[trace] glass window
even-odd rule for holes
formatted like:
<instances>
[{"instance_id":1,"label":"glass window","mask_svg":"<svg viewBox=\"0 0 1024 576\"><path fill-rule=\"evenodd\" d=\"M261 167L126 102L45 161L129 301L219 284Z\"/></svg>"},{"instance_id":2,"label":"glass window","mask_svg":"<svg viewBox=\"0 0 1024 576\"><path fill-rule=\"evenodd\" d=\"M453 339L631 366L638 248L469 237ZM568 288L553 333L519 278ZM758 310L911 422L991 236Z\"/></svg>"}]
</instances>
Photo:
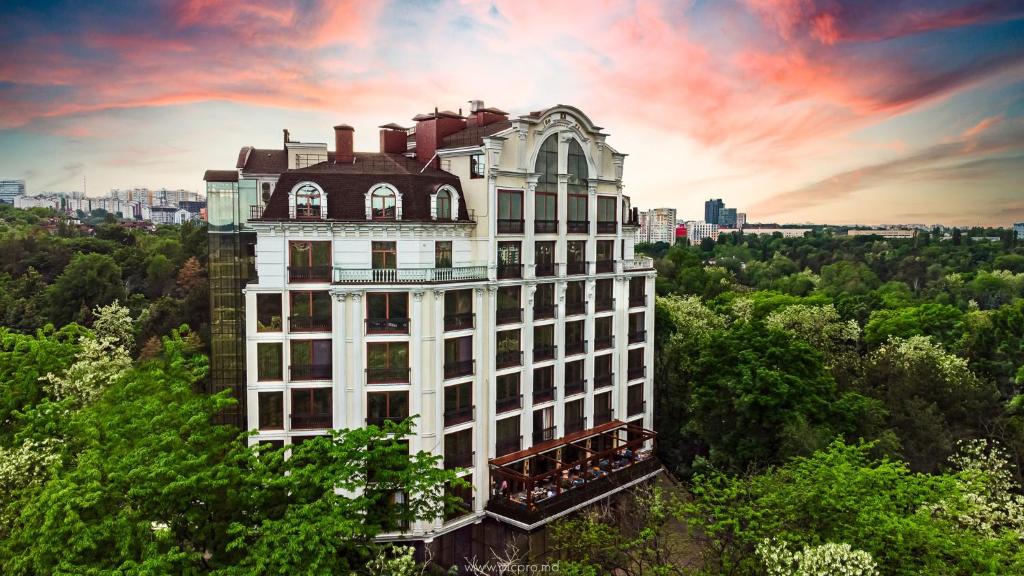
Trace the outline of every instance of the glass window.
<instances>
[{"instance_id":1,"label":"glass window","mask_svg":"<svg viewBox=\"0 0 1024 576\"><path fill-rule=\"evenodd\" d=\"M381 425L384 420L403 420L409 416L409 408L408 391L391 391L387 392L367 392L367 424Z\"/></svg>"},{"instance_id":2,"label":"glass window","mask_svg":"<svg viewBox=\"0 0 1024 576\"><path fill-rule=\"evenodd\" d=\"M581 343L584 339L584 323L583 319L578 321L565 323L565 340L567 344L572 343Z\"/></svg>"},{"instance_id":3,"label":"glass window","mask_svg":"<svg viewBox=\"0 0 1024 576\"><path fill-rule=\"evenodd\" d=\"M311 185L303 185L296 193L295 201L296 207L296 218L321 218L321 197L320 192L317 188Z\"/></svg>"},{"instance_id":4,"label":"glass window","mask_svg":"<svg viewBox=\"0 0 1024 576\"><path fill-rule=\"evenodd\" d=\"M595 282L595 297L598 303L610 305L613 299L613 280L609 279L602 279Z\"/></svg>"},{"instance_id":5,"label":"glass window","mask_svg":"<svg viewBox=\"0 0 1024 576\"><path fill-rule=\"evenodd\" d=\"M645 330L645 312L637 312L629 315L628 323L629 327L629 334L634 335L639 334Z\"/></svg>"},{"instance_id":6,"label":"glass window","mask_svg":"<svg viewBox=\"0 0 1024 576\"><path fill-rule=\"evenodd\" d=\"M607 354L600 356L594 358L594 369L595 377L600 376L609 376L613 374L613 358L611 354Z\"/></svg>"},{"instance_id":7,"label":"glass window","mask_svg":"<svg viewBox=\"0 0 1024 576\"><path fill-rule=\"evenodd\" d=\"M557 134L552 134L544 141L538 154L534 169L535 173L539 174L537 190L545 192L557 192L558 178L557 179L558 157L558 149Z\"/></svg>"},{"instance_id":8,"label":"glass window","mask_svg":"<svg viewBox=\"0 0 1024 576\"><path fill-rule=\"evenodd\" d=\"M554 346L554 324L547 324L549 325L536 326L534 329L534 343L535 347Z\"/></svg>"},{"instance_id":9,"label":"glass window","mask_svg":"<svg viewBox=\"0 0 1024 576\"><path fill-rule=\"evenodd\" d=\"M546 266L550 268L554 264L555 254L555 241L544 241L542 242L535 242L535 263L539 266Z\"/></svg>"},{"instance_id":10,"label":"glass window","mask_svg":"<svg viewBox=\"0 0 1024 576\"><path fill-rule=\"evenodd\" d=\"M614 260L614 240L597 240L597 260L606 262Z\"/></svg>"},{"instance_id":11,"label":"glass window","mask_svg":"<svg viewBox=\"0 0 1024 576\"><path fill-rule=\"evenodd\" d=\"M441 190L436 195L436 218L449 220L452 216L452 201L451 194L446 190Z\"/></svg>"},{"instance_id":12,"label":"glass window","mask_svg":"<svg viewBox=\"0 0 1024 576\"><path fill-rule=\"evenodd\" d=\"M472 387L472 382L465 382L460 384L445 387L445 412L452 412L473 406Z\"/></svg>"},{"instance_id":13,"label":"glass window","mask_svg":"<svg viewBox=\"0 0 1024 576\"><path fill-rule=\"evenodd\" d=\"M574 139L570 139L568 149L567 167L569 176L568 182L570 192L575 191L586 191L586 184L589 174L589 169L584 152L578 141Z\"/></svg>"},{"instance_id":14,"label":"glass window","mask_svg":"<svg viewBox=\"0 0 1024 576\"><path fill-rule=\"evenodd\" d=\"M283 392L278 391L276 392L259 392L258 397L259 429L264 430L281 430L284 426L284 415Z\"/></svg>"},{"instance_id":15,"label":"glass window","mask_svg":"<svg viewBox=\"0 0 1024 576\"><path fill-rule=\"evenodd\" d=\"M564 365L564 380L568 383L572 383L580 381L584 379L584 364L583 360L576 360L578 361L568 362Z\"/></svg>"},{"instance_id":16,"label":"glass window","mask_svg":"<svg viewBox=\"0 0 1024 576\"><path fill-rule=\"evenodd\" d=\"M500 376L496 377L496 397L499 401L518 397L520 393L520 376L518 372Z\"/></svg>"},{"instance_id":17,"label":"glass window","mask_svg":"<svg viewBox=\"0 0 1024 576\"><path fill-rule=\"evenodd\" d=\"M473 295L470 289L461 290L446 291L444 304L445 316L453 316L461 314L470 314L473 310Z\"/></svg>"},{"instance_id":18,"label":"glass window","mask_svg":"<svg viewBox=\"0 0 1024 576\"><path fill-rule=\"evenodd\" d=\"M612 316L605 316L594 319L595 339L599 341L612 339Z\"/></svg>"},{"instance_id":19,"label":"glass window","mask_svg":"<svg viewBox=\"0 0 1024 576\"><path fill-rule=\"evenodd\" d=\"M373 241L371 247L371 260L373 269L393 269L397 267L397 253L396 242L390 241Z\"/></svg>"},{"instance_id":20,"label":"glass window","mask_svg":"<svg viewBox=\"0 0 1024 576\"><path fill-rule=\"evenodd\" d=\"M522 203L522 191L512 190L498 190L498 220L523 220Z\"/></svg>"},{"instance_id":21,"label":"glass window","mask_svg":"<svg viewBox=\"0 0 1024 576\"><path fill-rule=\"evenodd\" d=\"M512 353L517 353L521 351L520 338L520 329L506 330L497 332L496 337L496 342L497 352L499 356L503 354Z\"/></svg>"},{"instance_id":22,"label":"glass window","mask_svg":"<svg viewBox=\"0 0 1024 576\"><path fill-rule=\"evenodd\" d=\"M583 399L565 403L565 423L579 423L583 418Z\"/></svg>"},{"instance_id":23,"label":"glass window","mask_svg":"<svg viewBox=\"0 0 1024 576\"><path fill-rule=\"evenodd\" d=\"M444 342L444 360L446 365L469 361L473 360L473 340L471 335L463 337L446 339Z\"/></svg>"},{"instance_id":24,"label":"glass window","mask_svg":"<svg viewBox=\"0 0 1024 576\"><path fill-rule=\"evenodd\" d=\"M496 433L497 441L500 446L506 443L513 442L521 436L520 431L520 419L518 415L514 417L502 419L496 421Z\"/></svg>"},{"instance_id":25,"label":"glass window","mask_svg":"<svg viewBox=\"0 0 1024 576\"><path fill-rule=\"evenodd\" d=\"M521 308L520 304L521 300L520 295L520 286L503 286L498 288L497 297L497 306L498 310L517 309Z\"/></svg>"},{"instance_id":26,"label":"glass window","mask_svg":"<svg viewBox=\"0 0 1024 576\"><path fill-rule=\"evenodd\" d=\"M519 265L521 262L521 242L498 242L498 261L499 265Z\"/></svg>"},{"instance_id":27,"label":"glass window","mask_svg":"<svg viewBox=\"0 0 1024 576\"><path fill-rule=\"evenodd\" d=\"M331 301L329 293L324 291L290 291L290 312L292 316L327 318L329 319L331 315Z\"/></svg>"},{"instance_id":28,"label":"glass window","mask_svg":"<svg viewBox=\"0 0 1024 576\"><path fill-rule=\"evenodd\" d=\"M435 268L448 268L452 267L452 241L435 241Z\"/></svg>"},{"instance_id":29,"label":"glass window","mask_svg":"<svg viewBox=\"0 0 1024 576\"><path fill-rule=\"evenodd\" d=\"M282 361L283 345L280 343L257 343L257 380L264 381L282 380Z\"/></svg>"},{"instance_id":30,"label":"glass window","mask_svg":"<svg viewBox=\"0 0 1024 576\"><path fill-rule=\"evenodd\" d=\"M557 197L556 193L540 192L535 193L535 219L541 221L552 221L557 220ZM555 232L555 230L547 230L550 232Z\"/></svg>"},{"instance_id":31,"label":"glass window","mask_svg":"<svg viewBox=\"0 0 1024 576\"><path fill-rule=\"evenodd\" d=\"M374 369L396 368L403 369L408 369L408 343L404 342L379 342L379 343L367 343L367 364L369 368Z\"/></svg>"},{"instance_id":32,"label":"glass window","mask_svg":"<svg viewBox=\"0 0 1024 576\"><path fill-rule=\"evenodd\" d=\"M580 263L585 262L586 252L586 241L567 241L567 260L571 263Z\"/></svg>"},{"instance_id":33,"label":"glass window","mask_svg":"<svg viewBox=\"0 0 1024 576\"><path fill-rule=\"evenodd\" d=\"M470 156L470 177L474 179L477 178L483 178L485 175L485 163L483 153L475 154Z\"/></svg>"},{"instance_id":34,"label":"glass window","mask_svg":"<svg viewBox=\"0 0 1024 576\"><path fill-rule=\"evenodd\" d=\"M570 304L582 303L585 302L585 283L581 281L566 282L566 302Z\"/></svg>"},{"instance_id":35,"label":"glass window","mask_svg":"<svg viewBox=\"0 0 1024 576\"><path fill-rule=\"evenodd\" d=\"M612 197L598 196L598 222L614 223L616 220L616 198Z\"/></svg>"},{"instance_id":36,"label":"glass window","mask_svg":"<svg viewBox=\"0 0 1024 576\"><path fill-rule=\"evenodd\" d=\"M256 294L257 321L257 332L278 332L282 330L282 297L279 293L272 294Z\"/></svg>"},{"instance_id":37,"label":"glass window","mask_svg":"<svg viewBox=\"0 0 1024 576\"><path fill-rule=\"evenodd\" d=\"M554 306L554 283L545 283L543 284L538 284L536 288L535 301L536 306L541 307L545 307Z\"/></svg>"},{"instance_id":38,"label":"glass window","mask_svg":"<svg viewBox=\"0 0 1024 576\"><path fill-rule=\"evenodd\" d=\"M586 193L569 193L567 200L568 206L568 220L572 222L584 222L588 220L588 206L587 208L588 199ZM574 231L585 232L585 230L576 230Z\"/></svg>"},{"instance_id":39,"label":"glass window","mask_svg":"<svg viewBox=\"0 0 1024 576\"><path fill-rule=\"evenodd\" d=\"M389 293L368 293L366 298L367 304L367 318L376 320L381 319L395 319L404 320L408 319L408 293L403 292Z\"/></svg>"},{"instance_id":40,"label":"glass window","mask_svg":"<svg viewBox=\"0 0 1024 576\"><path fill-rule=\"evenodd\" d=\"M290 265L295 267L330 266L330 241L289 241L289 247Z\"/></svg>"},{"instance_id":41,"label":"glass window","mask_svg":"<svg viewBox=\"0 0 1024 576\"><path fill-rule=\"evenodd\" d=\"M541 368L536 368L534 371L533 383L534 389L534 394L536 395L538 391L547 391L553 389L554 385L554 366L548 366Z\"/></svg>"},{"instance_id":42,"label":"glass window","mask_svg":"<svg viewBox=\"0 0 1024 576\"><path fill-rule=\"evenodd\" d=\"M291 429L299 429L329 428L332 424L332 390L328 387L322 388L291 389Z\"/></svg>"},{"instance_id":43,"label":"glass window","mask_svg":"<svg viewBox=\"0 0 1024 576\"><path fill-rule=\"evenodd\" d=\"M396 200L395 193L389 189L381 188L374 191L371 196L371 213L373 219L396 219Z\"/></svg>"}]
</instances>

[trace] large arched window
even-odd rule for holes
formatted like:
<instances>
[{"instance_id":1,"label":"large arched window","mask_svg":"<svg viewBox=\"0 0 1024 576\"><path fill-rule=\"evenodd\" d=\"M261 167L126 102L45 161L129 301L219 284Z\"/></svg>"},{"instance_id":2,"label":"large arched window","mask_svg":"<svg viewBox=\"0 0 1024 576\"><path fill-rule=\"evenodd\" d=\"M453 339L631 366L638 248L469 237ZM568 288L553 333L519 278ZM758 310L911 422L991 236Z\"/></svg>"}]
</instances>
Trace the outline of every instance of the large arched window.
<instances>
[{"instance_id":1,"label":"large arched window","mask_svg":"<svg viewBox=\"0 0 1024 576\"><path fill-rule=\"evenodd\" d=\"M452 200L451 195L447 190L443 189L436 194L436 219L451 219L452 211Z\"/></svg>"},{"instance_id":2,"label":"large arched window","mask_svg":"<svg viewBox=\"0 0 1024 576\"><path fill-rule=\"evenodd\" d=\"M544 141L538 154L534 169L539 175L534 197L535 205L535 233L557 233L557 223L558 219L557 208L557 176L558 154L557 134L552 134Z\"/></svg>"},{"instance_id":3,"label":"large arched window","mask_svg":"<svg viewBox=\"0 0 1024 576\"><path fill-rule=\"evenodd\" d=\"M295 197L296 217L299 219L321 219L321 195L320 190L311 185L307 184L301 186L296 192Z\"/></svg>"},{"instance_id":4,"label":"large arched window","mask_svg":"<svg viewBox=\"0 0 1024 576\"><path fill-rule=\"evenodd\" d=\"M585 155L582 148L577 140L573 138L569 142L567 163L568 175L568 231L585 233L589 231L588 213L587 182L589 171Z\"/></svg>"},{"instance_id":5,"label":"large arched window","mask_svg":"<svg viewBox=\"0 0 1024 576\"><path fill-rule=\"evenodd\" d=\"M392 220L401 219L401 196L395 188L388 184L382 183L373 187L367 192L366 201L366 209L367 219L378 220Z\"/></svg>"}]
</instances>

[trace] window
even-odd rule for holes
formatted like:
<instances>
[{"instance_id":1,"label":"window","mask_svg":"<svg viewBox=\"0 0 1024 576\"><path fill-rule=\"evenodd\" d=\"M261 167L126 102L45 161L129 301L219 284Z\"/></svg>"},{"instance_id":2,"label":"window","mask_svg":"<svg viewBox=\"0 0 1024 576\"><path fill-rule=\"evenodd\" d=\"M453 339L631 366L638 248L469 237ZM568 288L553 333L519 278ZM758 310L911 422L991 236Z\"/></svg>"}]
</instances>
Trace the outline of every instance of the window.
<instances>
[{"instance_id":1,"label":"window","mask_svg":"<svg viewBox=\"0 0 1024 576\"><path fill-rule=\"evenodd\" d=\"M521 446L521 428L519 415L514 417L497 420L495 425L496 435L496 455L499 456L511 453L519 450Z\"/></svg>"},{"instance_id":2,"label":"window","mask_svg":"<svg viewBox=\"0 0 1024 576\"><path fill-rule=\"evenodd\" d=\"M589 169L584 152L579 142L574 138L569 140L567 163L567 168L569 176L568 180L570 192L575 191L573 190L586 192L586 184L589 174Z\"/></svg>"},{"instance_id":3,"label":"window","mask_svg":"<svg viewBox=\"0 0 1024 576\"><path fill-rule=\"evenodd\" d=\"M451 426L473 420L473 406L472 382L465 382L463 383L445 387L444 398L444 420L445 426Z\"/></svg>"},{"instance_id":4,"label":"window","mask_svg":"<svg viewBox=\"0 0 1024 576\"><path fill-rule=\"evenodd\" d=\"M628 371L628 378L631 380L645 377L645 356L644 358L645 349L641 347L642 348L635 348L628 351L627 361Z\"/></svg>"},{"instance_id":5,"label":"window","mask_svg":"<svg viewBox=\"0 0 1024 576\"><path fill-rule=\"evenodd\" d=\"M608 422L612 419L611 392L594 395L594 426Z\"/></svg>"},{"instance_id":6,"label":"window","mask_svg":"<svg viewBox=\"0 0 1024 576\"><path fill-rule=\"evenodd\" d=\"M367 383L392 383L408 382L409 376L408 342L380 342L376 343L367 343Z\"/></svg>"},{"instance_id":7,"label":"window","mask_svg":"<svg viewBox=\"0 0 1024 576\"><path fill-rule=\"evenodd\" d=\"M497 306L496 317L498 324L514 322L520 322L522 318L521 297L520 286L501 286L497 292Z\"/></svg>"},{"instance_id":8,"label":"window","mask_svg":"<svg viewBox=\"0 0 1024 576\"><path fill-rule=\"evenodd\" d=\"M307 429L328 428L332 427L332 388L325 387L323 388L300 388L291 390L291 429Z\"/></svg>"},{"instance_id":9,"label":"window","mask_svg":"<svg viewBox=\"0 0 1024 576\"><path fill-rule=\"evenodd\" d=\"M627 416L632 416L642 414L645 410L645 406L643 390L643 384L637 384L627 388Z\"/></svg>"},{"instance_id":10,"label":"window","mask_svg":"<svg viewBox=\"0 0 1024 576\"><path fill-rule=\"evenodd\" d=\"M257 343L257 381L267 381L282 380L282 361L283 345L280 343Z\"/></svg>"},{"instance_id":11,"label":"window","mask_svg":"<svg viewBox=\"0 0 1024 576\"><path fill-rule=\"evenodd\" d=\"M521 242L498 242L498 278L520 278L522 274L521 257Z\"/></svg>"},{"instance_id":12,"label":"window","mask_svg":"<svg viewBox=\"0 0 1024 576\"><path fill-rule=\"evenodd\" d=\"M554 324L548 324L550 325L534 326L534 339L533 358L534 362L553 359L555 355L556 349L554 341Z\"/></svg>"},{"instance_id":13,"label":"window","mask_svg":"<svg viewBox=\"0 0 1024 576\"><path fill-rule=\"evenodd\" d=\"M586 348L584 338L584 320L565 323L565 334L566 354L573 354L585 352Z\"/></svg>"},{"instance_id":14,"label":"window","mask_svg":"<svg viewBox=\"0 0 1024 576\"><path fill-rule=\"evenodd\" d=\"M598 273L607 272L612 272L614 269L614 240L598 240L596 244L597 252L596 265Z\"/></svg>"},{"instance_id":15,"label":"window","mask_svg":"<svg viewBox=\"0 0 1024 576\"><path fill-rule=\"evenodd\" d=\"M282 296L278 293L272 294L256 294L257 332L278 332L282 330Z\"/></svg>"},{"instance_id":16,"label":"window","mask_svg":"<svg viewBox=\"0 0 1024 576\"><path fill-rule=\"evenodd\" d=\"M596 389L612 385L614 376L613 361L613 356L610 354L599 356L594 358L594 388Z\"/></svg>"},{"instance_id":17,"label":"window","mask_svg":"<svg viewBox=\"0 0 1024 576\"><path fill-rule=\"evenodd\" d=\"M297 380L330 379L332 377L331 370L331 340L291 340L290 345L291 362L290 366L291 380Z\"/></svg>"},{"instance_id":18,"label":"window","mask_svg":"<svg viewBox=\"0 0 1024 576\"><path fill-rule=\"evenodd\" d=\"M586 274L586 241L567 241L567 262L568 274Z\"/></svg>"},{"instance_id":19,"label":"window","mask_svg":"<svg viewBox=\"0 0 1024 576\"><path fill-rule=\"evenodd\" d=\"M587 202L587 197L585 193L570 193L568 196L568 232L573 233L589 233L589 228Z\"/></svg>"},{"instance_id":20,"label":"window","mask_svg":"<svg viewBox=\"0 0 1024 576\"><path fill-rule=\"evenodd\" d=\"M440 220L443 219L448 220L452 219L452 200L451 193L447 190L442 189L436 193L435 199L436 219Z\"/></svg>"},{"instance_id":21,"label":"window","mask_svg":"<svg viewBox=\"0 0 1024 576\"><path fill-rule=\"evenodd\" d=\"M583 409L583 399L578 400L566 403L564 411L565 433L569 434L580 431L586 428L586 424Z\"/></svg>"},{"instance_id":22,"label":"window","mask_svg":"<svg viewBox=\"0 0 1024 576\"><path fill-rule=\"evenodd\" d=\"M534 369L533 376L533 404L550 401L554 399L554 366L548 366Z\"/></svg>"},{"instance_id":23,"label":"window","mask_svg":"<svg viewBox=\"0 0 1024 576\"><path fill-rule=\"evenodd\" d=\"M435 241L435 268L452 268L452 241Z\"/></svg>"},{"instance_id":24,"label":"window","mask_svg":"<svg viewBox=\"0 0 1024 576\"><path fill-rule=\"evenodd\" d=\"M331 258L329 241L289 241L289 280L293 282L310 281L330 281L330 272Z\"/></svg>"},{"instance_id":25,"label":"window","mask_svg":"<svg viewBox=\"0 0 1024 576\"><path fill-rule=\"evenodd\" d=\"M472 336L465 336L465 337L445 339L444 344L444 372L445 378L453 378L472 374L474 370L473 351L473 341Z\"/></svg>"},{"instance_id":26,"label":"window","mask_svg":"<svg viewBox=\"0 0 1024 576\"><path fill-rule=\"evenodd\" d=\"M307 184L302 186L296 191L295 200L296 218L301 219L317 219L321 218L321 196L320 192L315 186Z\"/></svg>"},{"instance_id":27,"label":"window","mask_svg":"<svg viewBox=\"0 0 1024 576\"><path fill-rule=\"evenodd\" d=\"M392 241L373 241L371 244L371 261L373 269L393 269L397 268L397 253L396 242Z\"/></svg>"},{"instance_id":28,"label":"window","mask_svg":"<svg viewBox=\"0 0 1024 576\"><path fill-rule=\"evenodd\" d=\"M565 395L569 396L580 393L585 391L584 360L576 360L578 361L568 362L564 365L564 375Z\"/></svg>"},{"instance_id":29,"label":"window","mask_svg":"<svg viewBox=\"0 0 1024 576\"><path fill-rule=\"evenodd\" d=\"M553 439L556 435L556 430L554 422L554 407L547 407L533 411L533 443L536 444Z\"/></svg>"},{"instance_id":30,"label":"window","mask_svg":"<svg viewBox=\"0 0 1024 576\"><path fill-rule=\"evenodd\" d=\"M482 178L485 176L485 167L484 154L482 153L470 155L470 175L471 179Z\"/></svg>"},{"instance_id":31,"label":"window","mask_svg":"<svg viewBox=\"0 0 1024 576\"><path fill-rule=\"evenodd\" d=\"M498 369L502 368L521 365L522 361L520 337L520 329L512 330L498 331L496 337L496 362Z\"/></svg>"},{"instance_id":32,"label":"window","mask_svg":"<svg viewBox=\"0 0 1024 576\"><path fill-rule=\"evenodd\" d=\"M399 293L368 293L366 297L366 315L367 333L408 333L409 318L408 313L408 293L403 292Z\"/></svg>"},{"instance_id":33,"label":"window","mask_svg":"<svg viewBox=\"0 0 1024 576\"><path fill-rule=\"evenodd\" d=\"M555 302L555 286L551 283L545 283L536 285L536 291L534 297L534 306L533 311L535 320L539 319L554 318L556 309Z\"/></svg>"},{"instance_id":34,"label":"window","mask_svg":"<svg viewBox=\"0 0 1024 576\"><path fill-rule=\"evenodd\" d=\"M613 290L613 280L609 279L603 279L595 281L595 291L596 309L599 311L611 310L614 305Z\"/></svg>"},{"instance_id":35,"label":"window","mask_svg":"<svg viewBox=\"0 0 1024 576\"><path fill-rule=\"evenodd\" d=\"M407 391L390 391L388 392L367 392L367 424L381 426L387 421L400 422L409 416L409 400Z\"/></svg>"},{"instance_id":36,"label":"window","mask_svg":"<svg viewBox=\"0 0 1024 576\"><path fill-rule=\"evenodd\" d=\"M582 314L586 313L587 303L585 297L585 287L583 281L566 282L566 314L571 315Z\"/></svg>"},{"instance_id":37,"label":"window","mask_svg":"<svg viewBox=\"0 0 1024 576\"><path fill-rule=\"evenodd\" d=\"M535 242L535 254L536 276L551 276L555 275L555 241L545 241L543 242Z\"/></svg>"},{"instance_id":38,"label":"window","mask_svg":"<svg viewBox=\"0 0 1024 576\"><path fill-rule=\"evenodd\" d=\"M371 218L374 220L392 220L396 219L397 212L396 208L397 204L395 192L389 188L383 187L379 187L371 193L370 205L371 203Z\"/></svg>"},{"instance_id":39,"label":"window","mask_svg":"<svg viewBox=\"0 0 1024 576\"><path fill-rule=\"evenodd\" d=\"M312 331L331 331L331 301L329 293L325 291L292 291L289 293L290 299L290 307L289 330L293 332Z\"/></svg>"},{"instance_id":40,"label":"window","mask_svg":"<svg viewBox=\"0 0 1024 576\"><path fill-rule=\"evenodd\" d=\"M617 202L615 197L598 196L597 200L598 216L598 233L616 233L616 206Z\"/></svg>"},{"instance_id":41,"label":"window","mask_svg":"<svg viewBox=\"0 0 1024 576\"><path fill-rule=\"evenodd\" d=\"M467 429L461 431L445 434L444 441L444 465L446 469L470 467L472 464L473 441L472 434L472 429Z\"/></svg>"},{"instance_id":42,"label":"window","mask_svg":"<svg viewBox=\"0 0 1024 576\"><path fill-rule=\"evenodd\" d=\"M641 342L646 339L645 312L637 312L629 315L628 321L629 337L630 343Z\"/></svg>"},{"instance_id":43,"label":"window","mask_svg":"<svg viewBox=\"0 0 1024 576\"><path fill-rule=\"evenodd\" d=\"M283 392L259 392L258 397L259 425L259 429L264 430L280 430L284 428L284 405Z\"/></svg>"},{"instance_id":44,"label":"window","mask_svg":"<svg viewBox=\"0 0 1024 576\"><path fill-rule=\"evenodd\" d=\"M445 326L445 330L456 330L469 328L473 328L473 297L471 289L446 291L444 305L445 315L444 320Z\"/></svg>"},{"instance_id":45,"label":"window","mask_svg":"<svg viewBox=\"0 0 1024 576\"><path fill-rule=\"evenodd\" d=\"M523 198L522 191L518 190L498 190L498 227L497 232L515 234L523 232Z\"/></svg>"},{"instance_id":46,"label":"window","mask_svg":"<svg viewBox=\"0 0 1024 576\"><path fill-rule=\"evenodd\" d=\"M641 277L630 278L629 285L629 291L630 307L646 306L645 283L645 278Z\"/></svg>"},{"instance_id":47,"label":"window","mask_svg":"<svg viewBox=\"0 0 1024 576\"><path fill-rule=\"evenodd\" d=\"M611 316L603 316L605 317L596 318L594 322L595 351L613 347L613 325Z\"/></svg>"},{"instance_id":48,"label":"window","mask_svg":"<svg viewBox=\"0 0 1024 576\"><path fill-rule=\"evenodd\" d=\"M520 373L516 373L499 376L495 379L496 387L496 409L498 413L510 410L518 409L521 405L520 386Z\"/></svg>"},{"instance_id":49,"label":"window","mask_svg":"<svg viewBox=\"0 0 1024 576\"><path fill-rule=\"evenodd\" d=\"M557 195L553 192L535 192L535 233L557 233Z\"/></svg>"},{"instance_id":50,"label":"window","mask_svg":"<svg viewBox=\"0 0 1024 576\"><path fill-rule=\"evenodd\" d=\"M533 171L539 175L537 190L543 192L557 192L558 180L557 174L558 164L558 147L557 134L551 134L543 143L539 151Z\"/></svg>"}]
</instances>

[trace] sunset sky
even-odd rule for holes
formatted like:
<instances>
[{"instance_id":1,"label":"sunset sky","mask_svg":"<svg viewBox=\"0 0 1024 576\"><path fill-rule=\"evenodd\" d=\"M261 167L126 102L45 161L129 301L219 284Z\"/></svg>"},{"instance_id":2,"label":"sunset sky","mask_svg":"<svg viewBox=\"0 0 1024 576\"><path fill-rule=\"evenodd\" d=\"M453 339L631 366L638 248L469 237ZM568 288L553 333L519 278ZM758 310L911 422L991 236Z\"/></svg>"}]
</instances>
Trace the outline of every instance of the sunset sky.
<instances>
[{"instance_id":1,"label":"sunset sky","mask_svg":"<svg viewBox=\"0 0 1024 576\"><path fill-rule=\"evenodd\" d=\"M282 127L301 141L333 142L332 125L344 122L356 127L356 150L377 151L377 126L392 121L409 127L412 116L438 108L456 110L475 98L518 115L559 103L577 105L610 134L608 143L626 154L626 191L641 208L676 207L683 218L703 218L703 200L719 196L757 222L1006 224L1024 220L1024 1L774 0L663 2L458 1L356 2L196 0L182 3L2 2L0 15L0 178L25 178L30 192L80 190L85 175L90 196L132 186L201 188L204 168L233 168L240 146L280 147Z\"/></svg>"}]
</instances>

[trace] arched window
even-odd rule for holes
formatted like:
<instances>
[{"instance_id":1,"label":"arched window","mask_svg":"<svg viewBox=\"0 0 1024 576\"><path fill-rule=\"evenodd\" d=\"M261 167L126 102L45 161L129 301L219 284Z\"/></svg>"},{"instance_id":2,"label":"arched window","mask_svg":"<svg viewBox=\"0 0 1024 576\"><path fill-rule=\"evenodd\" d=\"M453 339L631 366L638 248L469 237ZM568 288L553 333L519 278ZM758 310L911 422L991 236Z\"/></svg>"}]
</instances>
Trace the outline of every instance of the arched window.
<instances>
[{"instance_id":1,"label":"arched window","mask_svg":"<svg viewBox=\"0 0 1024 576\"><path fill-rule=\"evenodd\" d=\"M371 207L371 217L375 220L391 220L396 219L397 209L397 203L396 194L389 188L380 187L372 192L370 201Z\"/></svg>"},{"instance_id":2,"label":"arched window","mask_svg":"<svg viewBox=\"0 0 1024 576\"><path fill-rule=\"evenodd\" d=\"M436 193L436 219L443 219L448 220L452 218L452 200L450 192L444 189L442 189Z\"/></svg>"},{"instance_id":3,"label":"arched window","mask_svg":"<svg viewBox=\"0 0 1024 576\"><path fill-rule=\"evenodd\" d=\"M536 190L542 192L557 192L558 147L557 134L551 134L543 143L538 154L534 169L534 171L540 175Z\"/></svg>"},{"instance_id":4,"label":"arched window","mask_svg":"<svg viewBox=\"0 0 1024 576\"><path fill-rule=\"evenodd\" d=\"M321 219L321 195L320 190L309 184L300 186L295 194L295 199L296 217L300 219Z\"/></svg>"},{"instance_id":5,"label":"arched window","mask_svg":"<svg viewBox=\"0 0 1024 576\"><path fill-rule=\"evenodd\" d=\"M582 149L577 140L571 138L569 142L567 163L568 173L568 232L586 233L589 229L588 214L587 181L589 174L586 158Z\"/></svg>"}]
</instances>

